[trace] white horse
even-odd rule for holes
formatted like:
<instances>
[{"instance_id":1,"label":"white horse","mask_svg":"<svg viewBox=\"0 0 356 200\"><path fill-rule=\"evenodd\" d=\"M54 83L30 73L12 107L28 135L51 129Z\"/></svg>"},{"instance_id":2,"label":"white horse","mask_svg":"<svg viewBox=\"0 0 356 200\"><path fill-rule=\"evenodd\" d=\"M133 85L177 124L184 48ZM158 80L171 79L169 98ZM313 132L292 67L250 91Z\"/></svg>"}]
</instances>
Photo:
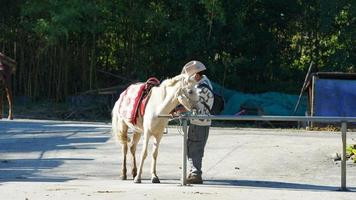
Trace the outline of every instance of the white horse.
<instances>
[{"instance_id":1,"label":"white horse","mask_svg":"<svg viewBox=\"0 0 356 200\"><path fill-rule=\"evenodd\" d=\"M134 125L126 120L119 116L119 99L116 103L112 111L112 127L113 135L120 141L122 148L122 169L121 180L127 180L126 157L129 145L132 156L132 173L135 183L141 183L141 177L144 161L147 155L147 149L150 137L153 136L154 140L153 146L151 172L151 179L152 183L161 183L156 173L156 163L159 145L162 137L164 129L168 123L168 118L158 118L158 115L163 114L169 114L177 105L181 104L188 110L193 109L198 100L198 95L194 87L197 83L193 76L189 76L185 74L181 74L174 77L163 81L160 86L154 87L152 88L149 99L147 103L144 116L139 115L137 118L137 123ZM144 138L139 167L137 172L135 153L137 144L143 132ZM133 131L131 143L127 133L130 127Z\"/></svg>"}]
</instances>

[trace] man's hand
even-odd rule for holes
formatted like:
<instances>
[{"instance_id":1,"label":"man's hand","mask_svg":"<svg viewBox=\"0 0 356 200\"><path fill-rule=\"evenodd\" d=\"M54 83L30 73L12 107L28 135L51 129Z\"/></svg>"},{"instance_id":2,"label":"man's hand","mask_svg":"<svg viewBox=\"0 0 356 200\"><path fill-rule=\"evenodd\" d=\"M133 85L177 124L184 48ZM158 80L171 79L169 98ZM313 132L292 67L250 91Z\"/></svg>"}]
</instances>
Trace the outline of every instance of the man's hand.
<instances>
[{"instance_id":1,"label":"man's hand","mask_svg":"<svg viewBox=\"0 0 356 200\"><path fill-rule=\"evenodd\" d=\"M172 110L170 114L172 115L172 117L181 115L181 114L186 112L189 110L187 110L182 106L178 106L173 110Z\"/></svg>"}]
</instances>

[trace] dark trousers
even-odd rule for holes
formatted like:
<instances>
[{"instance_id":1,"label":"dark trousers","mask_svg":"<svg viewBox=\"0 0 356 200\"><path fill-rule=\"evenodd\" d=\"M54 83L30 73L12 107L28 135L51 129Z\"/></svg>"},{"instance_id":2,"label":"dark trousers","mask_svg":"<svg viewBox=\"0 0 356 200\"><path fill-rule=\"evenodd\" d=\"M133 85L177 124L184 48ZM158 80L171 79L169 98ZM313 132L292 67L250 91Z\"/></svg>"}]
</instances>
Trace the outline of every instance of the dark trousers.
<instances>
[{"instance_id":1,"label":"dark trousers","mask_svg":"<svg viewBox=\"0 0 356 200\"><path fill-rule=\"evenodd\" d=\"M193 175L197 175L201 176L202 174L202 159L204 155L204 150L209 134L209 130L210 126L202 126L191 124L190 125L188 131L187 149L188 157L188 162L190 166L190 174Z\"/></svg>"}]
</instances>

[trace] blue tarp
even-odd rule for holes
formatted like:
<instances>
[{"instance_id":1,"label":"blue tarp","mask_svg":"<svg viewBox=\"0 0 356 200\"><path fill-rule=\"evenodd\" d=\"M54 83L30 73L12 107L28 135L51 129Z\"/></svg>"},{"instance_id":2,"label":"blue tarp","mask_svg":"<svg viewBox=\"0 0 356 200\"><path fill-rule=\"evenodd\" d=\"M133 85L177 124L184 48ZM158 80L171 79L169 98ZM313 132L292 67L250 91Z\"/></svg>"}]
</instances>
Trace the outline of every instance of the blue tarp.
<instances>
[{"instance_id":1,"label":"blue tarp","mask_svg":"<svg viewBox=\"0 0 356 200\"><path fill-rule=\"evenodd\" d=\"M314 105L314 116L331 116L352 117L356 117L356 80L348 80L326 79L315 79L315 89L314 98L315 96Z\"/></svg>"},{"instance_id":2,"label":"blue tarp","mask_svg":"<svg viewBox=\"0 0 356 200\"><path fill-rule=\"evenodd\" d=\"M225 107L222 113L228 115L233 115L241 111L242 108L246 107L250 107L257 108L261 110L263 115L275 115L286 116L297 115L301 116L305 115L307 108L307 100L306 95L302 97L300 104L296 113L294 113L294 109L298 99L298 95L292 95L283 93L273 92L269 92L258 94L252 94L244 93L227 89L221 89L220 85L213 83L214 92L219 94L223 94L225 101Z\"/></svg>"}]
</instances>

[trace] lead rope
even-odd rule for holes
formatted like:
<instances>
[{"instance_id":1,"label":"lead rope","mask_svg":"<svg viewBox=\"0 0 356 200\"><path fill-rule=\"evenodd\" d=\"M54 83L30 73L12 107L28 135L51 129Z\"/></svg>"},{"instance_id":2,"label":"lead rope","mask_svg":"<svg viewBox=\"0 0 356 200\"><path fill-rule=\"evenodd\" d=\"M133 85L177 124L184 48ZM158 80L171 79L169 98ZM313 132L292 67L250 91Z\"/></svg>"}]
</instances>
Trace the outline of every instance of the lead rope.
<instances>
[{"instance_id":1,"label":"lead rope","mask_svg":"<svg viewBox=\"0 0 356 200\"><path fill-rule=\"evenodd\" d=\"M182 136L184 136L183 125L183 120L180 118L178 118L179 124L175 127L177 127L177 132Z\"/></svg>"}]
</instances>

